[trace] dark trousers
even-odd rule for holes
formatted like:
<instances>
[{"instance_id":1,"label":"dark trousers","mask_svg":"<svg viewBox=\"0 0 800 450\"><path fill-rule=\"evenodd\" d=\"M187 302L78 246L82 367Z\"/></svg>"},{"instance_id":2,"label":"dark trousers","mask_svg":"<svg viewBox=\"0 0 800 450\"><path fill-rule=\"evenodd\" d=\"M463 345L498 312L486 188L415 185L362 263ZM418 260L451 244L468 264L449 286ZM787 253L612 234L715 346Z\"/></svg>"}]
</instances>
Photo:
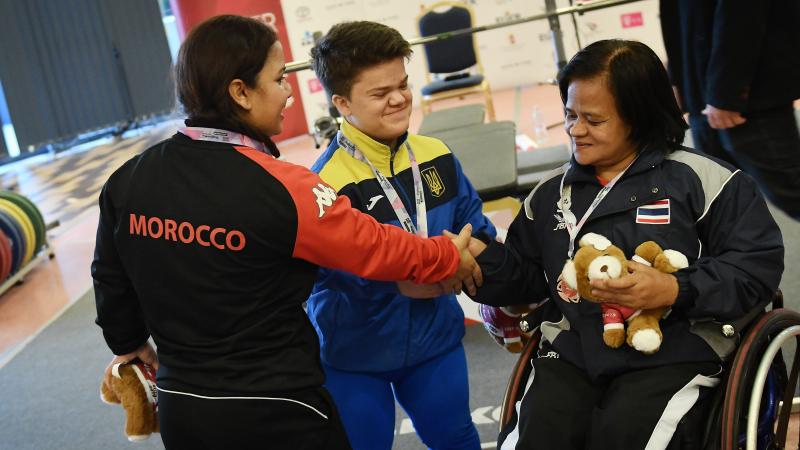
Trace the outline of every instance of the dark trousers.
<instances>
[{"instance_id":1,"label":"dark trousers","mask_svg":"<svg viewBox=\"0 0 800 450\"><path fill-rule=\"evenodd\" d=\"M800 137L793 106L789 104L784 107L744 114L747 120L744 124L730 129L719 130L711 129L704 115L689 115L695 147L710 155L727 161L740 168L754 178L767 198L776 206L796 220L800 220Z\"/></svg>"},{"instance_id":2,"label":"dark trousers","mask_svg":"<svg viewBox=\"0 0 800 450\"><path fill-rule=\"evenodd\" d=\"M518 415L500 434L498 449L553 450L643 450L649 444L655 448L669 449L676 448L675 430L687 411L700 403L712 390L700 385L713 383L720 370L720 365L711 363L681 364L628 372L605 382L591 382L584 371L561 359L552 351L532 360L534 367L531 384L518 407ZM705 381L698 384L698 378Z\"/></svg>"},{"instance_id":3,"label":"dark trousers","mask_svg":"<svg viewBox=\"0 0 800 450\"><path fill-rule=\"evenodd\" d=\"M331 449L342 450L351 449L336 408L329 394L322 388L318 388L276 396L272 399L210 399L159 391L159 421L162 440L167 450L185 449L200 450L231 449L276 449L299 450L313 449L326 450Z\"/></svg>"}]
</instances>

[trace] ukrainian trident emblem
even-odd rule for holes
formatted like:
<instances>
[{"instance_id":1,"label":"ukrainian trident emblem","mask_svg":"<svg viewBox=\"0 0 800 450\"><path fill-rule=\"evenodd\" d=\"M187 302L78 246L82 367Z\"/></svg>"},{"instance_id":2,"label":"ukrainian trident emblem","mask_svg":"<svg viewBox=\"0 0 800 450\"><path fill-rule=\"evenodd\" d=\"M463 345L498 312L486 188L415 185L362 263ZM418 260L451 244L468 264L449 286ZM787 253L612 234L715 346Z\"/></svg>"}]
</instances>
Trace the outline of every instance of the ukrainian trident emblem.
<instances>
[{"instance_id":1,"label":"ukrainian trident emblem","mask_svg":"<svg viewBox=\"0 0 800 450\"><path fill-rule=\"evenodd\" d=\"M429 167L421 172L422 175L432 195L436 197L440 197L444 193L445 189L444 183L437 171L435 167Z\"/></svg>"}]
</instances>

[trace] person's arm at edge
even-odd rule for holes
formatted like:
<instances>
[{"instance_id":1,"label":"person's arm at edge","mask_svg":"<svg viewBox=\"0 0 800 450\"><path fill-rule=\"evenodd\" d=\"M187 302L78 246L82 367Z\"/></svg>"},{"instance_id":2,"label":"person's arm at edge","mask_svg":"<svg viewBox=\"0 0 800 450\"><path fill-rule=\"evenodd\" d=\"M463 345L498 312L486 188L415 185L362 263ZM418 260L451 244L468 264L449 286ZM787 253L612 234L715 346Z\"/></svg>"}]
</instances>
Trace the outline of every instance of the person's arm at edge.
<instances>
[{"instance_id":1,"label":"person's arm at edge","mask_svg":"<svg viewBox=\"0 0 800 450\"><path fill-rule=\"evenodd\" d=\"M761 51L767 32L767 19L770 5L769 1L754 2L746 0L718 0L714 14L713 29L710 56L706 70L706 102L716 108L729 111L743 112L747 104L750 87L758 66Z\"/></svg>"},{"instance_id":2,"label":"person's arm at edge","mask_svg":"<svg viewBox=\"0 0 800 450\"><path fill-rule=\"evenodd\" d=\"M101 190L99 202L100 213L94 257L91 267L94 287L97 314L96 323L102 328L105 341L115 356L104 370L103 382L109 387L114 364L129 362L137 357L158 370L158 360L155 351L148 341L149 333L144 322L140 305L133 287L122 266L113 238L115 212L108 191L108 183Z\"/></svg>"},{"instance_id":3,"label":"person's arm at edge","mask_svg":"<svg viewBox=\"0 0 800 450\"><path fill-rule=\"evenodd\" d=\"M106 183L100 194L100 214L93 262L91 266L97 314L96 323L102 328L104 337L113 354L120 355L130 353L143 345L149 337L138 298L119 258L114 240L113 232L115 225L115 214Z\"/></svg>"}]
</instances>

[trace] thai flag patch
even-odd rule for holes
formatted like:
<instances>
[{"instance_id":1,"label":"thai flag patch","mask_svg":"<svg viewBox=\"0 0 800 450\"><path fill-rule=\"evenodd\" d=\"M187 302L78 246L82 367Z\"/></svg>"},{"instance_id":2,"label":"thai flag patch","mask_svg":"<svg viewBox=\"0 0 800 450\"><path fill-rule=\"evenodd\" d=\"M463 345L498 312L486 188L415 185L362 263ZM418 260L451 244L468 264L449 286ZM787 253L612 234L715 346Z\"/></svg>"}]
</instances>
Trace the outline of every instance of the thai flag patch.
<instances>
[{"instance_id":1,"label":"thai flag patch","mask_svg":"<svg viewBox=\"0 0 800 450\"><path fill-rule=\"evenodd\" d=\"M670 199L662 199L637 208L636 223L645 224L670 224Z\"/></svg>"}]
</instances>

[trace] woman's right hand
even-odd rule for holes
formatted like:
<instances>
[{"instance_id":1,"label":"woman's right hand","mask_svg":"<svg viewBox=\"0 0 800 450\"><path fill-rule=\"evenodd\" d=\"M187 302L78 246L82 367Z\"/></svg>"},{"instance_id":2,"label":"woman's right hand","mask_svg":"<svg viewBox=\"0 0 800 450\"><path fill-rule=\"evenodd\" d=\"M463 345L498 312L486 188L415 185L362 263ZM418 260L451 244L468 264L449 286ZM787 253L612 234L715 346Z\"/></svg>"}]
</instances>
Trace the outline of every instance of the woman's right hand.
<instances>
[{"instance_id":1,"label":"woman's right hand","mask_svg":"<svg viewBox=\"0 0 800 450\"><path fill-rule=\"evenodd\" d=\"M444 232L445 236L449 237L460 253L460 261L459 266L454 277L443 282L445 288L459 294L462 292L462 284L470 295L475 295L477 287L481 286L483 281L480 267L475 260L470 251L470 247L472 228L472 224L466 224L457 236L446 230Z\"/></svg>"}]
</instances>

